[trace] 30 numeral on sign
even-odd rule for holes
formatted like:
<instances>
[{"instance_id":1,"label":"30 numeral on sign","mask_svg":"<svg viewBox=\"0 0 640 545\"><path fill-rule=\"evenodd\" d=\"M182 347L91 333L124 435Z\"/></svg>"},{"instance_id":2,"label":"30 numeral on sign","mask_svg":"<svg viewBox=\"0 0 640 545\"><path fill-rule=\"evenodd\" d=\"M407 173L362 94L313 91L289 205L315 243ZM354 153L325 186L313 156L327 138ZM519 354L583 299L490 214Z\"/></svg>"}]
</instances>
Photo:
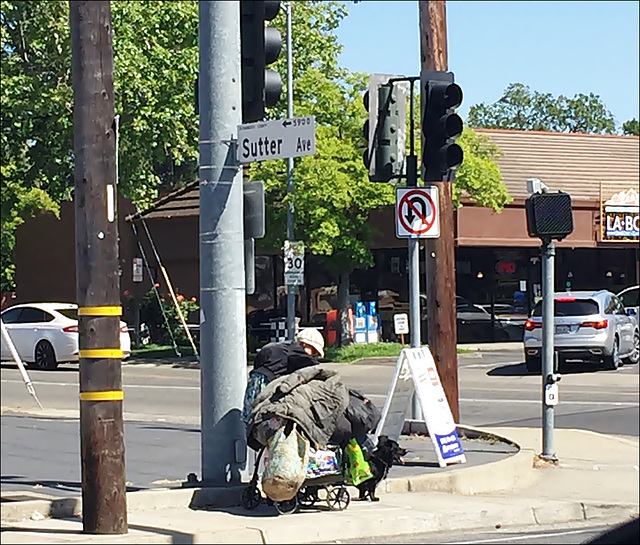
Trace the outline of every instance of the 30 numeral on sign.
<instances>
[{"instance_id":1,"label":"30 numeral on sign","mask_svg":"<svg viewBox=\"0 0 640 545\"><path fill-rule=\"evenodd\" d=\"M284 252L284 277L286 285L304 285L304 243L292 241L285 241Z\"/></svg>"}]
</instances>

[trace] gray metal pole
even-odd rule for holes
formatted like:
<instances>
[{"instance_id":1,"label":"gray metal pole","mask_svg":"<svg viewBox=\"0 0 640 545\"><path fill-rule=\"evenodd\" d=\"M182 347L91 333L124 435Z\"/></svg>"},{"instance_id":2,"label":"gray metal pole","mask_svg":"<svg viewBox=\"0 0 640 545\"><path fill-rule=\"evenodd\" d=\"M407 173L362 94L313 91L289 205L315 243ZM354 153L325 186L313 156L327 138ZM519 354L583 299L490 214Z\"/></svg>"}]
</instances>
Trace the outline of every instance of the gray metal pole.
<instances>
[{"instance_id":1,"label":"gray metal pole","mask_svg":"<svg viewBox=\"0 0 640 545\"><path fill-rule=\"evenodd\" d=\"M554 265L555 247L553 241L543 241L542 252L543 291L542 312L542 356L541 363L542 385L542 401L543 411L542 415L543 439L542 458L552 460L556 459L554 448L554 406L546 403L546 386L553 382L552 378L554 374L553 366L554 356L554 300L555 296L554 285Z\"/></svg>"},{"instance_id":2,"label":"gray metal pole","mask_svg":"<svg viewBox=\"0 0 640 545\"><path fill-rule=\"evenodd\" d=\"M242 121L240 62L240 15L239 2L199 1L199 40L200 62L199 74L200 152L200 274L201 412L201 442L202 484L207 485L229 485L240 483L240 471L246 459L245 429L241 419L242 402L246 385L247 367L244 260L242 175L235 158L237 127Z\"/></svg>"},{"instance_id":3,"label":"gray metal pole","mask_svg":"<svg viewBox=\"0 0 640 545\"><path fill-rule=\"evenodd\" d=\"M421 332L419 267L419 239L409 239L408 246L409 272L409 293L410 315L410 343L412 348L417 348L421 346ZM413 187L417 187L417 158L415 155L414 130L414 81L410 80L410 129L409 133L410 145L410 153L407 159L407 186ZM412 398L412 419L422 419L422 412L417 395L414 391Z\"/></svg>"},{"instance_id":4,"label":"gray metal pole","mask_svg":"<svg viewBox=\"0 0 640 545\"><path fill-rule=\"evenodd\" d=\"M293 118L293 82L292 51L292 1L286 3L287 34L286 38L287 48L287 93L288 105L287 109L289 118ZM293 190L293 181L294 159L290 156L287 160L287 193L290 199L287 211L287 240L294 241L294 213ZM297 286L287 284L287 336L289 340L293 340L295 336L295 291Z\"/></svg>"}]
</instances>

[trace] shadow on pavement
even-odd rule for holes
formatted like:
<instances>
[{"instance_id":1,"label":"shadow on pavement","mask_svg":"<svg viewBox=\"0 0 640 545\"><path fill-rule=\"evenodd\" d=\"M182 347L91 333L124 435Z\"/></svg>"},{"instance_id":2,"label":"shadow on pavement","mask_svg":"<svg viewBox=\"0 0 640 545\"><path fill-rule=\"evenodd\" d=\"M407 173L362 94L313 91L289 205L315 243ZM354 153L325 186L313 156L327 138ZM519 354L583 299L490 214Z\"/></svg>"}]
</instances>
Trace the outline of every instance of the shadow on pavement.
<instances>
[{"instance_id":1,"label":"shadow on pavement","mask_svg":"<svg viewBox=\"0 0 640 545\"><path fill-rule=\"evenodd\" d=\"M0 482L4 484L23 485L33 487L38 487L37 493L44 493L46 489L65 490L81 493L82 487L81 482L77 481L51 480L39 480L27 479L22 476L8 475L2 475L0 478ZM127 486L126 488L127 492L131 492L145 490L146 488L135 486ZM4 497L2 501L6 501Z\"/></svg>"},{"instance_id":2,"label":"shadow on pavement","mask_svg":"<svg viewBox=\"0 0 640 545\"><path fill-rule=\"evenodd\" d=\"M79 373L79 369L78 364L75 364L75 367L69 367L64 364L60 364L54 371L71 372ZM31 374L35 372L40 373L51 373L51 370L39 369L30 365L26 363L25 364L28 373ZM0 365L0 369L18 369L18 365L12 362L2 362Z\"/></svg>"},{"instance_id":3,"label":"shadow on pavement","mask_svg":"<svg viewBox=\"0 0 640 545\"><path fill-rule=\"evenodd\" d=\"M565 375L603 372L608 371L601 364L593 363L564 362L559 365L559 372ZM530 376L541 375L538 373L532 373L528 371L524 362L517 364L509 364L495 367L486 373L489 376L523 376L532 375Z\"/></svg>"},{"instance_id":4,"label":"shadow on pavement","mask_svg":"<svg viewBox=\"0 0 640 545\"><path fill-rule=\"evenodd\" d=\"M194 544L194 535L185 533L180 531L141 525L128 524L129 531L133 530L171 537L174 544ZM25 532L33 534L74 535L81 535L84 533L80 530L44 527L40 528L15 526L2 526L2 532ZM70 520L79 520L77 516Z\"/></svg>"}]
</instances>

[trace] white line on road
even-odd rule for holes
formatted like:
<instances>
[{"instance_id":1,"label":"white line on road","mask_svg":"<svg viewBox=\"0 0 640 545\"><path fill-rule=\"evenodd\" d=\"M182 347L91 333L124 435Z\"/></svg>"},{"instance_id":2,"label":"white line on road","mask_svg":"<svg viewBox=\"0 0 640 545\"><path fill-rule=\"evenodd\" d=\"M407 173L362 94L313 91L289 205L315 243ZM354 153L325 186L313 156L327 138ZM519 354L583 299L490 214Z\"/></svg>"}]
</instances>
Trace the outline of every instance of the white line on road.
<instances>
[{"instance_id":1,"label":"white line on road","mask_svg":"<svg viewBox=\"0 0 640 545\"><path fill-rule=\"evenodd\" d=\"M479 403L507 403L512 404L516 403L523 404L540 404L542 400L538 399L534 400L512 399L490 399L468 398L460 398L460 402ZM614 402L582 401L563 401L562 398L558 404L567 405L573 405L588 406L592 405L603 406L621 406L636 407L640 406L640 403L636 402ZM370 394L366 397L375 398L386 398L386 394Z\"/></svg>"},{"instance_id":2,"label":"white line on road","mask_svg":"<svg viewBox=\"0 0 640 545\"><path fill-rule=\"evenodd\" d=\"M636 407L640 406L639 402L618 402L596 401L564 401L561 399L559 404L568 405L593 406ZM480 403L538 404L542 402L540 399L531 400L525 399L497 399L475 398L460 398L460 402ZM169 390L175 389L182 390L200 390L199 386L152 385L129 384L124 384L124 390L135 389L146 389ZM54 386L69 386L78 387L78 383L48 382L35 382L34 385L39 386L53 385ZM386 398L386 394L370 394L366 397L375 398ZM1 382L12 383L23 383L23 381L15 380L4 380Z\"/></svg>"},{"instance_id":3,"label":"white line on road","mask_svg":"<svg viewBox=\"0 0 640 545\"><path fill-rule=\"evenodd\" d=\"M123 384L124 389L140 388L141 389L159 389L166 390L170 389L189 390L200 390L200 386L187 386L165 385L149 385L127 384ZM45 386L49 385L58 386L72 386L77 388L79 385L75 383L51 382L47 381L45 382L33 382L34 386ZM23 384L23 381L15 380L2 380L3 383L18 383Z\"/></svg>"}]
</instances>

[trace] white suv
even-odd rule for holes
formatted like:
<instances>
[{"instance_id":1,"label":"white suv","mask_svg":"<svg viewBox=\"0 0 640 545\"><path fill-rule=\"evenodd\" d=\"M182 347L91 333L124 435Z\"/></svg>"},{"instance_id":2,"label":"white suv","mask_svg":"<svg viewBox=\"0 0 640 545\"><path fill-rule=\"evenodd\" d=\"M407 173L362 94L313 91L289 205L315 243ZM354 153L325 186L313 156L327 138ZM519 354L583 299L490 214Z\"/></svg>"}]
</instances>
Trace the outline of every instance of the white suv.
<instances>
[{"instance_id":1,"label":"white suv","mask_svg":"<svg viewBox=\"0 0 640 545\"><path fill-rule=\"evenodd\" d=\"M554 350L558 352L559 361L575 360L603 362L607 368L617 369L625 359L628 363L637 363L640 356L638 325L634 311L626 310L616 295L606 290L592 292L584 291L556 293L554 315ZM542 301L534 307L531 317L525 322L524 347L527 370L540 373L542 348Z\"/></svg>"}]
</instances>

